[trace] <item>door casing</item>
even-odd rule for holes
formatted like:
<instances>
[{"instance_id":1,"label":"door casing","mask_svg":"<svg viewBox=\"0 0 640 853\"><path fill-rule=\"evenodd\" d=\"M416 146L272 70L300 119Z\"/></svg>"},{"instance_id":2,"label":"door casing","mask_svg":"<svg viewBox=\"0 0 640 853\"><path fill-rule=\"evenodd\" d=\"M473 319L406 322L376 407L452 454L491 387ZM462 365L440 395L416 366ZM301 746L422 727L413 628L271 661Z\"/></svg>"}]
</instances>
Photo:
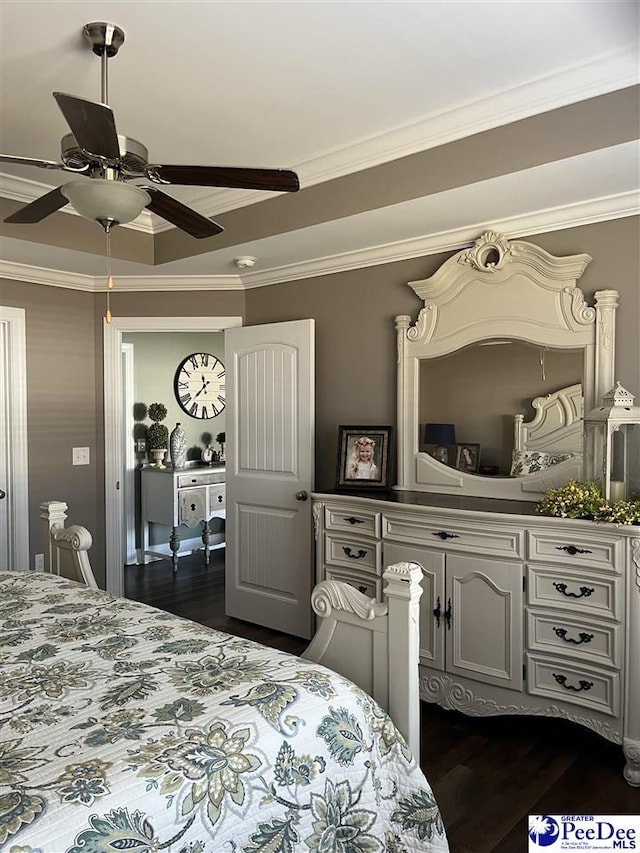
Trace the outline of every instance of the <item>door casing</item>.
<instances>
[{"instance_id":1,"label":"door casing","mask_svg":"<svg viewBox=\"0 0 640 853\"><path fill-rule=\"evenodd\" d=\"M26 313L24 309L0 306L0 487L6 494L0 507L0 536L5 544L0 550L0 569L29 570L29 490L28 467L26 344ZM2 565L6 559L7 565Z\"/></svg>"},{"instance_id":2,"label":"door casing","mask_svg":"<svg viewBox=\"0 0 640 853\"><path fill-rule=\"evenodd\" d=\"M238 316L222 317L114 317L110 323L103 322L104 396L105 547L106 563L106 588L112 595L124 597L124 567L122 558L124 543L124 491L122 487L124 467L123 424L122 334L132 332L217 332L242 325L242 317Z\"/></svg>"}]
</instances>

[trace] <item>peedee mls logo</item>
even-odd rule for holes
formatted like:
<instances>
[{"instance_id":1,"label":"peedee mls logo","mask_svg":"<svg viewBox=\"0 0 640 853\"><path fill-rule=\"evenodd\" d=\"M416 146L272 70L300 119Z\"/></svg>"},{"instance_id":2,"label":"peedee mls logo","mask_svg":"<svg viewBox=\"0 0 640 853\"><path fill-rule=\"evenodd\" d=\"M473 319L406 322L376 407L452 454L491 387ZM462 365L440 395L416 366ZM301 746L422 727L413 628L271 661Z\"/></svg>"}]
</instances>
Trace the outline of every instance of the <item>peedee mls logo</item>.
<instances>
[{"instance_id":1,"label":"peedee mls logo","mask_svg":"<svg viewBox=\"0 0 640 853\"><path fill-rule=\"evenodd\" d=\"M558 851L579 850L583 853L606 850L637 850L640 837L640 816L636 815L531 815L529 819L529 851L539 851L543 848L550 848L550 853Z\"/></svg>"}]
</instances>

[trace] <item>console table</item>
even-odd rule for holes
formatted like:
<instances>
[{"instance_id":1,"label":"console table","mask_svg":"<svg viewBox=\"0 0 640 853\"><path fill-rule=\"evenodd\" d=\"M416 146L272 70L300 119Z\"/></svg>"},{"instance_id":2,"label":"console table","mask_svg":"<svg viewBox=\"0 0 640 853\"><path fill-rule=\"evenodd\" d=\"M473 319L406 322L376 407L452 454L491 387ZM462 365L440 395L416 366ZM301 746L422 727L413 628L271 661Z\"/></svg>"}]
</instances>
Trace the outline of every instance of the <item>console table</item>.
<instances>
[{"instance_id":1,"label":"console table","mask_svg":"<svg viewBox=\"0 0 640 853\"><path fill-rule=\"evenodd\" d=\"M209 564L209 550L225 547L224 534L213 535L208 524L213 517L225 519L225 464L204 467L187 467L180 469L146 467L141 470L142 547L144 555L163 556L168 555L149 544L150 525L155 523L170 526L171 532L168 542L168 547L172 557L173 571L177 572L179 555L192 552L193 548L181 548L181 541L178 529L181 525L191 528L202 527L201 537L205 554L205 565Z\"/></svg>"}]
</instances>

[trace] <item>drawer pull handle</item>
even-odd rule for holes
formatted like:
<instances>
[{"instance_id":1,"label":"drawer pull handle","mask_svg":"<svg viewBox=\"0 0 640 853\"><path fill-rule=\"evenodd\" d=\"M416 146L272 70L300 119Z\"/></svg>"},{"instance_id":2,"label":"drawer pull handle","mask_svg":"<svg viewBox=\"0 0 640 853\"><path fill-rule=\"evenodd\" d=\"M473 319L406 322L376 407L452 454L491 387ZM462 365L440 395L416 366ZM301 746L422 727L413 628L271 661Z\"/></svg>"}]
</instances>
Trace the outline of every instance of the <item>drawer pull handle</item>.
<instances>
[{"instance_id":1,"label":"drawer pull handle","mask_svg":"<svg viewBox=\"0 0 640 853\"><path fill-rule=\"evenodd\" d=\"M447 605L447 608L444 613L444 618L446 623L449 630L451 629L452 617L452 611L451 600L449 597Z\"/></svg>"},{"instance_id":2,"label":"drawer pull handle","mask_svg":"<svg viewBox=\"0 0 640 853\"><path fill-rule=\"evenodd\" d=\"M571 555L580 554L589 554L593 553L591 550L579 548L573 545L556 546L556 550L564 551Z\"/></svg>"},{"instance_id":3,"label":"drawer pull handle","mask_svg":"<svg viewBox=\"0 0 640 853\"><path fill-rule=\"evenodd\" d=\"M577 645L590 643L594 636L595 635L585 632L580 632L577 639L571 637L567 637L567 629L555 627L553 629L556 635L566 642L575 644Z\"/></svg>"},{"instance_id":4,"label":"drawer pull handle","mask_svg":"<svg viewBox=\"0 0 640 853\"><path fill-rule=\"evenodd\" d=\"M564 688L576 692L589 691L593 686L593 682L588 681L583 679L579 680L579 686L575 686L567 683L567 676L559 674L553 673L553 676L557 683L561 685Z\"/></svg>"},{"instance_id":5,"label":"drawer pull handle","mask_svg":"<svg viewBox=\"0 0 640 853\"><path fill-rule=\"evenodd\" d=\"M367 590L367 587L363 585L359 586L358 585L358 589L362 594L366 594Z\"/></svg>"},{"instance_id":6,"label":"drawer pull handle","mask_svg":"<svg viewBox=\"0 0 640 853\"><path fill-rule=\"evenodd\" d=\"M343 550L346 555L350 558L355 559L359 559L363 558L367 555L367 551L363 549L359 549L357 553L353 553L351 547L343 546Z\"/></svg>"},{"instance_id":7,"label":"drawer pull handle","mask_svg":"<svg viewBox=\"0 0 640 853\"><path fill-rule=\"evenodd\" d=\"M433 614L436 619L437 626L439 629L440 625L441 609L440 597L438 595L437 600L437 607L433 610Z\"/></svg>"},{"instance_id":8,"label":"drawer pull handle","mask_svg":"<svg viewBox=\"0 0 640 853\"><path fill-rule=\"evenodd\" d=\"M596 589L584 586L579 587L581 593L567 592L567 583L558 583L554 582L553 585L560 593L567 597L579 598L591 596Z\"/></svg>"},{"instance_id":9,"label":"drawer pull handle","mask_svg":"<svg viewBox=\"0 0 640 853\"><path fill-rule=\"evenodd\" d=\"M349 517L345 517L343 520L348 523L352 525L361 524L365 523L364 520L356 517L351 516Z\"/></svg>"},{"instance_id":10,"label":"drawer pull handle","mask_svg":"<svg viewBox=\"0 0 640 853\"><path fill-rule=\"evenodd\" d=\"M443 531L438 531L431 534L438 537L442 540L460 538L459 535L454 534Z\"/></svg>"}]
</instances>

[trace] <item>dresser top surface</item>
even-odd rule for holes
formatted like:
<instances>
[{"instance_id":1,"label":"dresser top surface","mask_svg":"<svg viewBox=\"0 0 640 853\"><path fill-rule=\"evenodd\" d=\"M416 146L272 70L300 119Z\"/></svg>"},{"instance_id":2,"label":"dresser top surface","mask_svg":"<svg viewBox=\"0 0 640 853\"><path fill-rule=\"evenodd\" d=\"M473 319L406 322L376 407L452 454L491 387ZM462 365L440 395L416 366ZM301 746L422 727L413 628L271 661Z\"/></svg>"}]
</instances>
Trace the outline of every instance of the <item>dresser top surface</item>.
<instances>
[{"instance_id":1,"label":"dresser top surface","mask_svg":"<svg viewBox=\"0 0 640 853\"><path fill-rule=\"evenodd\" d=\"M583 526L594 531L615 531L630 536L638 536L640 529L639 525L621 525L598 523L585 519L568 519L540 514L536 510L535 502L421 492L402 490L393 490L375 493L366 491L348 490L330 490L325 492L312 494L312 499L325 501L332 500L338 501L354 499L365 500L383 510L406 508L410 510L429 508L437 512L460 511L475 514L484 514L510 516L513 522L517 517L537 520L535 524L546 523L553 525L571 524Z\"/></svg>"}]
</instances>

